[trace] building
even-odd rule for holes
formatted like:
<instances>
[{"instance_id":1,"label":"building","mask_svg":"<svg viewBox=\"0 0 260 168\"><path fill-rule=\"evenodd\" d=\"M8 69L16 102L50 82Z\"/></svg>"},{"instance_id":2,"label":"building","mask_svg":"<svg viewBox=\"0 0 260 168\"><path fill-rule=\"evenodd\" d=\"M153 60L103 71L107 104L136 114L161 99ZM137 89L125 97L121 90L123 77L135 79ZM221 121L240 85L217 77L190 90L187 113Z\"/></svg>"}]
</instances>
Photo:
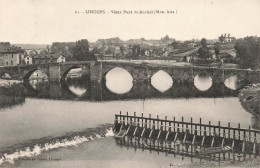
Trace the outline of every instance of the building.
<instances>
[{"instance_id":1,"label":"building","mask_svg":"<svg viewBox=\"0 0 260 168\"><path fill-rule=\"evenodd\" d=\"M26 65L32 64L33 63L33 59L31 55L26 55L25 57L24 55L24 60Z\"/></svg>"},{"instance_id":2,"label":"building","mask_svg":"<svg viewBox=\"0 0 260 168\"><path fill-rule=\"evenodd\" d=\"M224 33L226 34L222 34L219 38L219 41L222 43L229 43L236 40L236 38L231 36L228 32L228 34Z\"/></svg>"},{"instance_id":3,"label":"building","mask_svg":"<svg viewBox=\"0 0 260 168\"><path fill-rule=\"evenodd\" d=\"M42 64L53 63L57 63L66 62L66 60L63 54L59 53L48 53L44 54L39 54L34 56L33 58L34 64Z\"/></svg>"},{"instance_id":4,"label":"building","mask_svg":"<svg viewBox=\"0 0 260 168\"><path fill-rule=\"evenodd\" d=\"M29 64L33 64L34 62L34 57L37 55L41 54L45 54L49 53L48 48L46 49L25 49L24 52L24 64L29 65Z\"/></svg>"},{"instance_id":5,"label":"building","mask_svg":"<svg viewBox=\"0 0 260 168\"><path fill-rule=\"evenodd\" d=\"M196 48L194 49L186 52L175 54L173 52L169 54L169 58L173 59L174 60L181 62L181 61L184 62L191 62L192 59L196 59L198 58L197 53L199 48Z\"/></svg>"},{"instance_id":6,"label":"building","mask_svg":"<svg viewBox=\"0 0 260 168\"><path fill-rule=\"evenodd\" d=\"M236 52L233 50L220 50L219 57L220 55L220 58L228 59L232 59L236 58Z\"/></svg>"},{"instance_id":7,"label":"building","mask_svg":"<svg viewBox=\"0 0 260 168\"><path fill-rule=\"evenodd\" d=\"M10 46L12 47L2 48L0 50L0 66L14 66L22 64L22 62L24 58L24 49L23 51L20 47Z\"/></svg>"}]
</instances>

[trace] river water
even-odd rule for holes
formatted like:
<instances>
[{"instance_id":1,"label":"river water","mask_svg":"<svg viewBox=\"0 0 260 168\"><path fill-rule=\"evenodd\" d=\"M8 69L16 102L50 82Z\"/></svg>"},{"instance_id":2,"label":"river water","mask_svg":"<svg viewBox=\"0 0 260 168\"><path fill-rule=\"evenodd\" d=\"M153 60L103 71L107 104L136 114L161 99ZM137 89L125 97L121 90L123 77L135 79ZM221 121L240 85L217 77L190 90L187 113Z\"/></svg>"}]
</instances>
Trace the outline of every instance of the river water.
<instances>
[{"instance_id":1,"label":"river water","mask_svg":"<svg viewBox=\"0 0 260 168\"><path fill-rule=\"evenodd\" d=\"M254 127L256 123L252 123L252 115L244 110L241 105L237 96L239 88L243 87L246 84L240 81L236 76L232 76L226 80L224 84L215 84L210 77L202 74L195 77L193 83L175 83L165 71L160 71L151 78L151 84L147 83L134 83L130 74L126 71L120 68L115 68L108 73L105 80L102 84L90 84L88 80L83 76L73 79L67 79L64 84L50 82L43 80L32 80L27 83L23 83L23 93L25 97L25 101L19 104L0 109L0 153L2 157L0 161L2 167L120 167L163 167L169 167L169 164L183 165L196 164L189 159L184 159L180 156L174 156L162 154L160 155L156 152L143 151L138 149L131 149L117 145L112 135L111 128L114 121L114 115L120 112L124 113L129 112L130 116L135 112L140 116L142 112L146 117L150 114L155 118L157 114L161 118L167 117L170 118L176 117L176 121L184 117L184 121L190 121L192 116L194 122L198 122L201 117L203 123L208 123L210 120L212 125L216 125L220 121L222 125L227 126L229 121L234 128L240 123L242 128ZM94 130L85 130L90 128Z\"/></svg>"}]
</instances>

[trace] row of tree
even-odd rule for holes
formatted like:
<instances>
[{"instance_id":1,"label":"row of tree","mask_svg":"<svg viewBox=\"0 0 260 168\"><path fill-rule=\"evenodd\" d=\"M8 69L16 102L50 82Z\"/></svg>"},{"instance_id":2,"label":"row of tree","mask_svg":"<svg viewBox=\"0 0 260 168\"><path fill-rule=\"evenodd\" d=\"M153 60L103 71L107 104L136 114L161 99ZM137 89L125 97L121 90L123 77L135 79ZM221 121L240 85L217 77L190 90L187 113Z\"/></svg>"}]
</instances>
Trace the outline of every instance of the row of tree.
<instances>
[{"instance_id":1,"label":"row of tree","mask_svg":"<svg viewBox=\"0 0 260 168\"><path fill-rule=\"evenodd\" d=\"M89 51L89 47L88 40L84 39L85 40L80 40L76 42L76 46L73 49L73 59L77 60L78 61L96 61L97 59L94 54L95 53L93 53Z\"/></svg>"},{"instance_id":2,"label":"row of tree","mask_svg":"<svg viewBox=\"0 0 260 168\"><path fill-rule=\"evenodd\" d=\"M94 53L89 51L89 43L87 39L82 39L84 40L80 40L75 43L76 42L54 42L51 47L51 51L54 52L59 52L65 55L67 61L89 61L93 60L93 61L97 60L97 59L94 54Z\"/></svg>"}]
</instances>

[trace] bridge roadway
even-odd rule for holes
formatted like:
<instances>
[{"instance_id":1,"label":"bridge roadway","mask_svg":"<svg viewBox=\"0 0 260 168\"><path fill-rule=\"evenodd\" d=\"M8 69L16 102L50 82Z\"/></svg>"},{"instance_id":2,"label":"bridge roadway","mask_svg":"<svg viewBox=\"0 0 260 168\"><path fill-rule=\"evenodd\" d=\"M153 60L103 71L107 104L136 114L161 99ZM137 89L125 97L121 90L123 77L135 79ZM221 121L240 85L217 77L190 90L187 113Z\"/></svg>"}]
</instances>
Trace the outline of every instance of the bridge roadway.
<instances>
[{"instance_id":1,"label":"bridge roadway","mask_svg":"<svg viewBox=\"0 0 260 168\"><path fill-rule=\"evenodd\" d=\"M210 76L215 83L224 83L225 79L233 75L237 75L239 80L247 81L245 82L249 83L260 82L260 70L233 69L229 68L206 67L192 66L188 64L184 63L174 63L170 61L153 61L147 62L136 60L138 61L122 60L115 60L111 61L96 61L68 62L62 63L40 64L36 64L20 66L16 66L0 67L0 72L1 78L5 72L10 75L12 79L21 80L28 80L32 73L38 70L43 71L48 77L50 81L64 81L67 74L71 69L78 68L82 68L83 74L88 76L91 82L99 83L104 80L107 73L114 68L119 67L124 69L128 71L132 76L134 81L149 81L154 74L160 70L164 71L170 75L174 81L182 82L183 81L189 82L193 82L195 76L199 74L206 74Z\"/></svg>"}]
</instances>

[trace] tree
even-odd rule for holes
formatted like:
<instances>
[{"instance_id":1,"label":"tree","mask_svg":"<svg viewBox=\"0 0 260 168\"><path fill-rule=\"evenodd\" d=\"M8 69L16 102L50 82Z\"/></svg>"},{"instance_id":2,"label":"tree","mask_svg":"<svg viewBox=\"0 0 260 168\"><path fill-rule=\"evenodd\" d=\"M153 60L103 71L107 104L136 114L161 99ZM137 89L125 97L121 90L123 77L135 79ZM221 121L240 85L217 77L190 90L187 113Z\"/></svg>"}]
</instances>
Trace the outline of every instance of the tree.
<instances>
[{"instance_id":1,"label":"tree","mask_svg":"<svg viewBox=\"0 0 260 168\"><path fill-rule=\"evenodd\" d=\"M140 45L136 44L138 45L133 45L132 47L133 57L135 58L139 56L140 54Z\"/></svg>"},{"instance_id":2,"label":"tree","mask_svg":"<svg viewBox=\"0 0 260 168\"><path fill-rule=\"evenodd\" d=\"M164 36L166 37L161 38L161 41L164 43L166 43L170 41L170 39L168 35Z\"/></svg>"},{"instance_id":3,"label":"tree","mask_svg":"<svg viewBox=\"0 0 260 168\"><path fill-rule=\"evenodd\" d=\"M175 41L176 42L172 42L170 45L175 49L177 49L179 47L179 43Z\"/></svg>"},{"instance_id":4,"label":"tree","mask_svg":"<svg viewBox=\"0 0 260 168\"><path fill-rule=\"evenodd\" d=\"M237 58L239 58L239 64L241 68L250 68L255 69L260 68L260 62L259 64L260 58L260 38L259 38L251 36L250 37L246 37L242 39L237 40L235 45L235 49L237 54Z\"/></svg>"},{"instance_id":5,"label":"tree","mask_svg":"<svg viewBox=\"0 0 260 168\"><path fill-rule=\"evenodd\" d=\"M73 57L75 60L82 61L96 61L97 59L93 53L89 52L89 49L88 40L86 39L82 40L80 40L76 42L76 46L73 49Z\"/></svg>"},{"instance_id":6,"label":"tree","mask_svg":"<svg viewBox=\"0 0 260 168\"><path fill-rule=\"evenodd\" d=\"M70 61L72 59L73 47L75 47L75 43L73 42L53 42L51 48L50 47L51 52L55 53L59 53L63 54L66 58L66 61ZM50 52L48 46L47 48L48 52Z\"/></svg>"},{"instance_id":7,"label":"tree","mask_svg":"<svg viewBox=\"0 0 260 168\"><path fill-rule=\"evenodd\" d=\"M121 56L124 56L125 47L122 45L120 47L120 52Z\"/></svg>"},{"instance_id":8,"label":"tree","mask_svg":"<svg viewBox=\"0 0 260 168\"><path fill-rule=\"evenodd\" d=\"M167 34L164 38L164 40L170 41L168 40L170 39L168 35Z\"/></svg>"},{"instance_id":9,"label":"tree","mask_svg":"<svg viewBox=\"0 0 260 168\"><path fill-rule=\"evenodd\" d=\"M220 37L219 36L219 40L222 44L224 42L225 38L222 33Z\"/></svg>"},{"instance_id":10,"label":"tree","mask_svg":"<svg viewBox=\"0 0 260 168\"><path fill-rule=\"evenodd\" d=\"M99 53L99 49L96 47L94 47L92 51L93 54L98 54Z\"/></svg>"},{"instance_id":11,"label":"tree","mask_svg":"<svg viewBox=\"0 0 260 168\"><path fill-rule=\"evenodd\" d=\"M209 51L209 50L207 46L207 41L204 37L201 41L201 46L198 50L199 58L204 59L205 59L209 58L209 54L210 56Z\"/></svg>"},{"instance_id":12,"label":"tree","mask_svg":"<svg viewBox=\"0 0 260 168\"><path fill-rule=\"evenodd\" d=\"M4 49L12 47L11 46L10 42L0 42L0 49L3 48Z\"/></svg>"},{"instance_id":13,"label":"tree","mask_svg":"<svg viewBox=\"0 0 260 168\"><path fill-rule=\"evenodd\" d=\"M207 40L204 38L202 38L201 42L200 42L202 47L205 48L207 48Z\"/></svg>"},{"instance_id":14,"label":"tree","mask_svg":"<svg viewBox=\"0 0 260 168\"><path fill-rule=\"evenodd\" d=\"M214 44L214 48L217 59L219 58L219 56L220 48L221 48L219 43L218 42Z\"/></svg>"}]
</instances>

